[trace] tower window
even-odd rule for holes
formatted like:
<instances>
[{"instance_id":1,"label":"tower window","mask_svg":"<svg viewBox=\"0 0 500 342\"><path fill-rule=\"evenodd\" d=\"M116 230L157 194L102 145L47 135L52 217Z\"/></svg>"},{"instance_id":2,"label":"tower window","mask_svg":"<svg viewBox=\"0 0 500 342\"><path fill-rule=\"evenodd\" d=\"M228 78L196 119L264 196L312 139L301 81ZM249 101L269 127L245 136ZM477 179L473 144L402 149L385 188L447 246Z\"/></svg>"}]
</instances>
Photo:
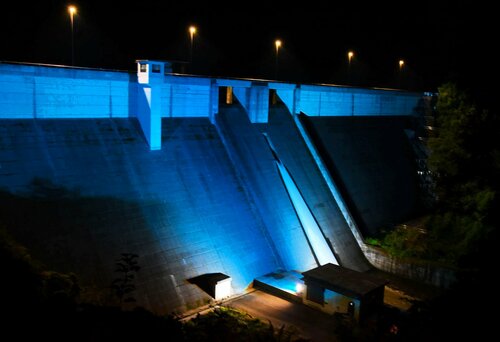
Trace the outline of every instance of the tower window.
<instances>
[{"instance_id":1,"label":"tower window","mask_svg":"<svg viewBox=\"0 0 500 342\"><path fill-rule=\"evenodd\" d=\"M155 73L160 73L161 71L161 66L158 64L153 64L152 67L152 72Z\"/></svg>"}]
</instances>

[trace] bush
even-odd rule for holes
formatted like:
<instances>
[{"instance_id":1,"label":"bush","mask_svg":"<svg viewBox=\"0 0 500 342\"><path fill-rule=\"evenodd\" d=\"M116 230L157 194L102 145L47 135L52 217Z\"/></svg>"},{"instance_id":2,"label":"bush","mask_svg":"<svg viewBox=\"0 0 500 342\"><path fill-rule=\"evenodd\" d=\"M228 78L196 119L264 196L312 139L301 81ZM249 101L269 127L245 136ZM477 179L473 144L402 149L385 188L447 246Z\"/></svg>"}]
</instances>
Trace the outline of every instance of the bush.
<instances>
[{"instance_id":1,"label":"bush","mask_svg":"<svg viewBox=\"0 0 500 342\"><path fill-rule=\"evenodd\" d=\"M409 227L405 225L400 225L386 235L382 240L381 246L391 255L402 258L428 258L429 243L426 231L417 228Z\"/></svg>"},{"instance_id":2,"label":"bush","mask_svg":"<svg viewBox=\"0 0 500 342\"><path fill-rule=\"evenodd\" d=\"M203 315L199 315L185 324L186 339L189 341L277 341L292 341L294 332L287 329L283 326L276 330L272 324L268 324L245 313L235 309L227 307L220 307L207 314ZM300 341L294 338L293 341Z\"/></svg>"}]
</instances>

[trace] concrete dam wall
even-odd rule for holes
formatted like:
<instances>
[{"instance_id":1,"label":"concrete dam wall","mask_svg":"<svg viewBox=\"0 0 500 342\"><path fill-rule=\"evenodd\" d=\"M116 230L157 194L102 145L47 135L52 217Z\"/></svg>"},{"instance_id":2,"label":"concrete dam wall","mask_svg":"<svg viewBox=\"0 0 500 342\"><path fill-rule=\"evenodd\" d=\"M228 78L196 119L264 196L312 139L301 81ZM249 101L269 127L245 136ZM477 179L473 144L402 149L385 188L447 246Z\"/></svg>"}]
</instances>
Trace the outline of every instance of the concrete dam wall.
<instances>
[{"instance_id":1,"label":"concrete dam wall","mask_svg":"<svg viewBox=\"0 0 500 342\"><path fill-rule=\"evenodd\" d=\"M266 143L264 137L256 127L252 125L242 107L222 108L217 119L217 124L228 148L229 154L235 165L243 184L248 191L249 196L259 213L277 250L284 268L290 270L313 269L316 265L313 255L306 239L299 220L281 180L270 149Z\"/></svg>"},{"instance_id":2,"label":"concrete dam wall","mask_svg":"<svg viewBox=\"0 0 500 342\"><path fill-rule=\"evenodd\" d=\"M135 120L124 119L52 120L1 120L0 159L2 163L0 174L2 194L1 216L14 236L29 247L35 257L57 270L77 273L84 284L102 287L109 286L114 276L114 263L121 253L137 253L142 270L138 273L136 298L140 304L159 312L182 311L191 306L199 305L209 297L186 280L201 274L221 272L232 276L234 291L241 292L251 283L256 274L264 274L280 267L263 227L249 204L215 129L207 119L170 119L165 122L164 147L161 151L149 152Z\"/></svg>"},{"instance_id":3,"label":"concrete dam wall","mask_svg":"<svg viewBox=\"0 0 500 342\"><path fill-rule=\"evenodd\" d=\"M377 229L380 224L403 217L413 211L411 202L399 207L386 204L398 194L391 177L374 179L373 174L403 167L389 162L394 158L410 158L401 146L383 152L374 146L367 157L364 151L381 137L370 131L392 126L391 137L404 133L397 117L417 114L422 94L318 85L308 86L267 81L212 78L169 74L166 63L156 70L152 61L139 61L137 73L11 64L0 64L0 223L38 259L54 270L76 273L85 287L106 288L116 276L115 263L122 253L138 253L141 269L137 276L135 297L139 304L159 313L182 312L207 302L212 298L189 280L203 275L222 273L231 277L233 293L241 293L255 278L279 269L305 271L319 265L317 240L328 248L340 265L363 272L371 267L362 253L356 233L329 184L338 183L363 232ZM332 179L327 178L297 127L296 115L301 112L309 115L305 126L327 167L332 170ZM412 172L411 163L404 162L404 176L396 184L406 183ZM306 211L316 228L308 229L302 210ZM405 142L390 137L380 148ZM384 186L391 186L389 193L376 197L372 191L384 191ZM273 91L283 103L274 106L270 96ZM222 94L234 95L234 104L226 104ZM278 161L288 173L288 184L277 165ZM367 211L378 198L382 198L374 211ZM359 117L369 121L359 121L359 127L349 121ZM305 204L299 210L295 196ZM372 167L372 159L381 161Z\"/></svg>"},{"instance_id":4,"label":"concrete dam wall","mask_svg":"<svg viewBox=\"0 0 500 342\"><path fill-rule=\"evenodd\" d=\"M376 235L380 228L390 228L394 225L416 215L421 209L415 161L415 157L404 130L411 127L411 118L405 117L334 117L326 118L304 116L302 119L333 176L349 206L362 232L366 235Z\"/></svg>"},{"instance_id":5,"label":"concrete dam wall","mask_svg":"<svg viewBox=\"0 0 500 342\"><path fill-rule=\"evenodd\" d=\"M269 123L267 129L278 153L289 170L297 184L310 208L337 256L341 265L348 268L360 271L365 271L369 269L369 265L362 253L355 239L326 184L296 127L292 117L286 108L282 106L273 106L270 111Z\"/></svg>"}]
</instances>

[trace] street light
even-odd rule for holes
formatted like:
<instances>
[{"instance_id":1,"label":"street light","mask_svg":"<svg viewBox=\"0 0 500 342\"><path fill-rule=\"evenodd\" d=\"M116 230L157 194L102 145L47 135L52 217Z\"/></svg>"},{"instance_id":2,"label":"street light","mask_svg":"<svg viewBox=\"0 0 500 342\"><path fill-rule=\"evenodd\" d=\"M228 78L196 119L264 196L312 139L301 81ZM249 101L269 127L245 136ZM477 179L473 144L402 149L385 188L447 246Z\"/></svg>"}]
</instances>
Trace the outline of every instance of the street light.
<instances>
[{"instance_id":1,"label":"street light","mask_svg":"<svg viewBox=\"0 0 500 342\"><path fill-rule=\"evenodd\" d=\"M190 63L192 63L193 59L193 49L194 35L196 34L197 30L198 29L194 26L190 26L189 28L190 40Z\"/></svg>"},{"instance_id":2,"label":"street light","mask_svg":"<svg viewBox=\"0 0 500 342\"><path fill-rule=\"evenodd\" d=\"M354 56L354 52L352 51L348 51L347 55L348 59L348 64L347 77L347 81L350 83L352 83L352 77L351 66L352 60Z\"/></svg>"},{"instance_id":3,"label":"street light","mask_svg":"<svg viewBox=\"0 0 500 342\"><path fill-rule=\"evenodd\" d=\"M348 55L348 64L349 68L351 66L351 62L354 56L354 52L353 51L349 51L347 55Z\"/></svg>"},{"instance_id":4,"label":"street light","mask_svg":"<svg viewBox=\"0 0 500 342\"><path fill-rule=\"evenodd\" d=\"M402 60L399 60L399 69L401 72L405 63L404 60L400 59Z\"/></svg>"},{"instance_id":5,"label":"street light","mask_svg":"<svg viewBox=\"0 0 500 342\"><path fill-rule=\"evenodd\" d=\"M276 51L275 68L275 79L277 79L278 71L278 63L279 49L282 45L282 41L278 39L275 42Z\"/></svg>"},{"instance_id":6,"label":"street light","mask_svg":"<svg viewBox=\"0 0 500 342\"><path fill-rule=\"evenodd\" d=\"M279 49L282 45L282 44L281 40L277 40L275 41L276 51L276 55L278 55Z\"/></svg>"},{"instance_id":7,"label":"street light","mask_svg":"<svg viewBox=\"0 0 500 342\"><path fill-rule=\"evenodd\" d=\"M398 63L399 67L399 71L397 77L398 84L396 85L400 88L402 88L404 84L403 82L404 80L404 69L405 61L402 59L400 59Z\"/></svg>"},{"instance_id":8,"label":"street light","mask_svg":"<svg viewBox=\"0 0 500 342\"><path fill-rule=\"evenodd\" d=\"M75 6L71 5L69 6L68 7L68 11L70 15L71 29L71 43L72 57L71 62L72 60L72 64L74 67L74 15L77 14L77 9Z\"/></svg>"}]
</instances>

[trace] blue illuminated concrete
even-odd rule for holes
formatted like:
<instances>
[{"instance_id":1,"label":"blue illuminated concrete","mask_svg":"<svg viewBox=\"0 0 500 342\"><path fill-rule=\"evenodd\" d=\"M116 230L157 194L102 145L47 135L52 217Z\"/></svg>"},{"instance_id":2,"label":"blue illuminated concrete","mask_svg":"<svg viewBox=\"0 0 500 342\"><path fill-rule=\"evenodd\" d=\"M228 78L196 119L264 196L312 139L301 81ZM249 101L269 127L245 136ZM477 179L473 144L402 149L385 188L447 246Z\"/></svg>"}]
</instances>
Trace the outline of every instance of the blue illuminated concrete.
<instances>
[{"instance_id":1,"label":"blue illuminated concrete","mask_svg":"<svg viewBox=\"0 0 500 342\"><path fill-rule=\"evenodd\" d=\"M282 268L289 270L306 270L316 267L316 263L299 220L278 172L273 155L263 136L256 125L252 124L244 110L241 106L236 105L231 107L221 107L217 120L217 127L231 158L252 202L259 213L282 263Z\"/></svg>"},{"instance_id":2,"label":"blue illuminated concrete","mask_svg":"<svg viewBox=\"0 0 500 342\"><path fill-rule=\"evenodd\" d=\"M276 271L256 278L253 283L253 287L278 296L290 300L298 302L302 302L302 295L305 289L302 273L292 271L276 270Z\"/></svg>"},{"instance_id":3,"label":"blue illuminated concrete","mask_svg":"<svg viewBox=\"0 0 500 342\"><path fill-rule=\"evenodd\" d=\"M114 261L123 252L139 253L142 270L137 279L137 298L140 304L160 313L185 310L203 304L209 297L186 280L206 273L224 273L232 278L235 293L241 292L254 278L279 269L305 271L317 266L307 235L282 179L274 157L262 133L268 134L278 155L314 221L340 265L359 271L370 269L343 212L316 160L320 155L363 233L374 233L381 227L412 215L417 207L411 150L406 148L405 118L419 111L422 94L389 90L352 88L327 85L303 85L261 80L201 77L169 73L168 65L158 61L140 61L135 73L51 66L0 63L0 193L5 199L2 215L14 215L7 209L10 203L20 203L13 209L30 208L12 218L14 235L32 251L35 256L58 271L76 271L86 286L107 287L113 278ZM232 87L236 104L230 107L220 104L219 87ZM293 115L304 112L303 123L314 149L308 147ZM269 105L270 91L275 91L283 104L275 107ZM16 224L25 222L36 211L38 225ZM160 65L159 72L152 73L154 64ZM140 67L140 62L148 64L144 72Z\"/></svg>"},{"instance_id":4,"label":"blue illuminated concrete","mask_svg":"<svg viewBox=\"0 0 500 342\"><path fill-rule=\"evenodd\" d=\"M212 114L212 84L213 80L209 78L184 76L178 75L166 75L163 80L161 98L162 113L162 117L201 117L210 118Z\"/></svg>"},{"instance_id":5,"label":"blue illuminated concrete","mask_svg":"<svg viewBox=\"0 0 500 342\"><path fill-rule=\"evenodd\" d=\"M214 124L218 111L218 86L233 86L235 96L243 107L252 123L267 123L269 114L269 89L275 90L292 114L303 112L309 116L360 116L415 115L422 106L422 94L391 90L354 88L329 85L310 85L290 84L266 80L243 80L190 76L170 73L169 63L161 61L137 61L138 68L136 74L124 72L54 66L0 63L0 118L91 118L114 117L138 117L145 137L152 150L161 149L161 117L206 117ZM141 71L141 63L147 67Z\"/></svg>"},{"instance_id":6,"label":"blue illuminated concrete","mask_svg":"<svg viewBox=\"0 0 500 342\"><path fill-rule=\"evenodd\" d=\"M236 97L240 103L245 109L249 118L252 123L264 123L268 121L269 94L269 90L267 82L252 82L251 86L247 89L237 87L233 92Z\"/></svg>"},{"instance_id":7,"label":"blue illuminated concrete","mask_svg":"<svg viewBox=\"0 0 500 342\"><path fill-rule=\"evenodd\" d=\"M162 127L161 120L163 111L161 102L162 96L162 84L166 66L171 72L170 63L156 63L149 61L137 61L137 78L138 82L137 89L137 100L136 115L141 126L142 130L151 150L157 150L161 149L161 135ZM142 71L144 67L146 70Z\"/></svg>"},{"instance_id":8,"label":"blue illuminated concrete","mask_svg":"<svg viewBox=\"0 0 500 342\"><path fill-rule=\"evenodd\" d=\"M301 93L298 98L299 104L295 106L297 113L303 112L310 116L386 116L417 115L419 109L422 105L422 94L401 91L330 86L326 85L299 85L297 90Z\"/></svg>"},{"instance_id":9,"label":"blue illuminated concrete","mask_svg":"<svg viewBox=\"0 0 500 342\"><path fill-rule=\"evenodd\" d=\"M163 119L163 147L161 151L150 151L135 119L45 120L0 120L0 188L21 202L26 213L12 218L19 226L9 227L16 238L28 247L34 256L55 270L77 272L83 286L108 287L115 276L114 261L124 252L138 254L141 268L136 281L138 303L160 313L185 310L203 304L208 297L194 285L185 280L209 272L221 272L232 277L235 293L242 292L256 277L281 267L265 228L247 198L214 126L205 118ZM34 215L29 205L33 202L34 208L47 206L47 214L39 213L34 226L22 224L25 215ZM75 207L62 211L69 203L75 203ZM10 212L2 212L2 218L10 218ZM9 203L2 203L4 209Z\"/></svg>"},{"instance_id":10,"label":"blue illuminated concrete","mask_svg":"<svg viewBox=\"0 0 500 342\"><path fill-rule=\"evenodd\" d=\"M137 113L137 117L142 129L145 138L150 147L151 150L157 150L161 149L161 117L160 96L157 94L162 90L158 87L140 84L137 88L138 92L137 97L137 105L139 109Z\"/></svg>"},{"instance_id":11,"label":"blue illuminated concrete","mask_svg":"<svg viewBox=\"0 0 500 342\"><path fill-rule=\"evenodd\" d=\"M303 121L304 115L302 114L294 114L293 119L296 127L308 150L324 180L334 200L346 223L349 227L353 236L361 249L365 251L366 247L364 240L357 223L348 206L346 201L327 166L324 161L324 157L320 154L311 137L304 125Z\"/></svg>"},{"instance_id":12,"label":"blue illuminated concrete","mask_svg":"<svg viewBox=\"0 0 500 342\"><path fill-rule=\"evenodd\" d=\"M288 109L289 113L296 113L300 112L300 88L295 84L280 83L274 82L269 84L270 89L275 89L277 94L279 98L284 104Z\"/></svg>"},{"instance_id":13,"label":"blue illuminated concrete","mask_svg":"<svg viewBox=\"0 0 500 342\"><path fill-rule=\"evenodd\" d=\"M289 197L309 243L311 250L319 266L330 263L338 265L338 262L332 250L327 241L321 228L318 224L295 182L286 167L281 160L268 135L265 132L264 135L274 155L277 168Z\"/></svg>"},{"instance_id":14,"label":"blue illuminated concrete","mask_svg":"<svg viewBox=\"0 0 500 342\"><path fill-rule=\"evenodd\" d=\"M0 63L0 118L94 118L127 117L135 115L136 75L123 72L49 66Z\"/></svg>"},{"instance_id":15,"label":"blue illuminated concrete","mask_svg":"<svg viewBox=\"0 0 500 342\"><path fill-rule=\"evenodd\" d=\"M281 105L271 107L270 112L269 123L261 128L266 130L271 138L280 158L287 167L319 225L332 246L337 259L342 266L359 271L367 271L370 266L363 254L350 228L347 224L315 161L298 130L287 108Z\"/></svg>"}]
</instances>

